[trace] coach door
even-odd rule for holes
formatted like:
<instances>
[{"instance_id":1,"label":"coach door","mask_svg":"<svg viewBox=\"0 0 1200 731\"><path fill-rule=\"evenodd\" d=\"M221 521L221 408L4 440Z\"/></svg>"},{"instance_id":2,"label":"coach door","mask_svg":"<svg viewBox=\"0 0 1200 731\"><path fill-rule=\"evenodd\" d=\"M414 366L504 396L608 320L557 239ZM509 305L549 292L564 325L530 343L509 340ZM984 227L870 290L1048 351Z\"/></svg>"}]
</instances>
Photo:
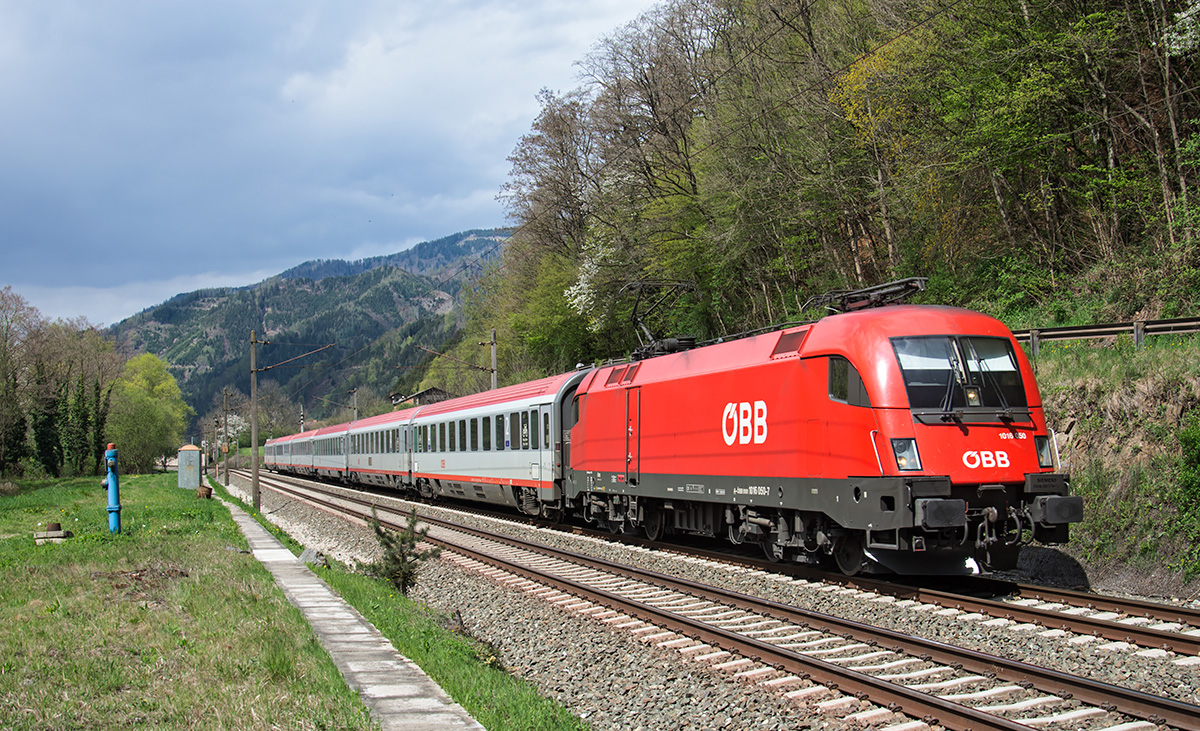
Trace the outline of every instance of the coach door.
<instances>
[{"instance_id":1,"label":"coach door","mask_svg":"<svg viewBox=\"0 0 1200 731\"><path fill-rule=\"evenodd\" d=\"M548 482L552 481L558 477L555 470L555 456L553 435L551 429L551 405L544 405L539 408L539 426L541 449L540 453L541 469L541 480Z\"/></svg>"},{"instance_id":2,"label":"coach door","mask_svg":"<svg viewBox=\"0 0 1200 731\"><path fill-rule=\"evenodd\" d=\"M625 483L631 487L636 487L640 480L640 387L632 387L626 390L626 449L626 466Z\"/></svg>"}]
</instances>

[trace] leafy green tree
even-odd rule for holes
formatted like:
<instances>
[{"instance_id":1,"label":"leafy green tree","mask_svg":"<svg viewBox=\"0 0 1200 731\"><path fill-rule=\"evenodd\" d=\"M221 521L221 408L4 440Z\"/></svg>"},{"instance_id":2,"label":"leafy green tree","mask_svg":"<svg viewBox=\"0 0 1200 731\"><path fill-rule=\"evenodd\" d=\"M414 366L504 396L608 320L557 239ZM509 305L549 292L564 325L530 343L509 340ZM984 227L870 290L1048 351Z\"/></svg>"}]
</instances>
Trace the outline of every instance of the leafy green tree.
<instances>
[{"instance_id":1,"label":"leafy green tree","mask_svg":"<svg viewBox=\"0 0 1200 731\"><path fill-rule=\"evenodd\" d=\"M64 387L55 387L45 364L41 362L36 362L33 371L34 383L39 386L37 395L33 398L30 416L34 445L34 455L47 474L56 477L60 475L63 464L63 451L61 429L63 425L61 405L64 399Z\"/></svg>"},{"instance_id":2,"label":"leafy green tree","mask_svg":"<svg viewBox=\"0 0 1200 731\"><path fill-rule=\"evenodd\" d=\"M167 369L166 361L148 353L133 358L127 362L114 388L107 433L119 451L122 469L129 472L146 472L152 469L156 461L176 453L182 442L186 421L193 411L185 403L177 382Z\"/></svg>"},{"instance_id":3,"label":"leafy green tree","mask_svg":"<svg viewBox=\"0 0 1200 731\"><path fill-rule=\"evenodd\" d=\"M21 376L24 345L30 329L40 318L36 310L8 286L0 288L0 473L7 473L19 464L27 453L27 430L28 424L22 401L22 389Z\"/></svg>"}]
</instances>

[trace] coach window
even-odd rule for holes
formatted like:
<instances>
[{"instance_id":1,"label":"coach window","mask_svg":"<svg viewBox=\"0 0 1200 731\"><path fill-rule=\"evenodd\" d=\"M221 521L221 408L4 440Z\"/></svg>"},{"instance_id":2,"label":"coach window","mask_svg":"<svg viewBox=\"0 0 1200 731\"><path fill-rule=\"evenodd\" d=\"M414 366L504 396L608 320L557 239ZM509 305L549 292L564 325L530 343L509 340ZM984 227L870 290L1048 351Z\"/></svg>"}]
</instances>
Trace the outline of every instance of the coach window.
<instances>
[{"instance_id":1,"label":"coach window","mask_svg":"<svg viewBox=\"0 0 1200 731\"><path fill-rule=\"evenodd\" d=\"M505 418L502 414L495 417L495 434L496 438L495 443L495 448L498 452L504 450L506 445L505 433Z\"/></svg>"},{"instance_id":2,"label":"coach window","mask_svg":"<svg viewBox=\"0 0 1200 731\"><path fill-rule=\"evenodd\" d=\"M448 451L452 452L457 450L457 445L455 423L450 421L449 428L449 447Z\"/></svg>"},{"instance_id":3,"label":"coach window","mask_svg":"<svg viewBox=\"0 0 1200 731\"><path fill-rule=\"evenodd\" d=\"M530 444L530 434L528 413L524 412L521 412L520 417L521 426L520 427L521 449L529 450Z\"/></svg>"},{"instance_id":4,"label":"coach window","mask_svg":"<svg viewBox=\"0 0 1200 731\"><path fill-rule=\"evenodd\" d=\"M470 419L470 426L469 430L470 434L470 450L474 452L479 450L479 426L477 417Z\"/></svg>"},{"instance_id":5,"label":"coach window","mask_svg":"<svg viewBox=\"0 0 1200 731\"><path fill-rule=\"evenodd\" d=\"M870 407L870 402L866 389L859 373L847 359L837 356L831 356L829 360L829 397L833 400L855 406Z\"/></svg>"},{"instance_id":6,"label":"coach window","mask_svg":"<svg viewBox=\"0 0 1200 731\"><path fill-rule=\"evenodd\" d=\"M547 449L551 448L552 445L550 431L550 418L549 413L543 413L543 447Z\"/></svg>"},{"instance_id":7,"label":"coach window","mask_svg":"<svg viewBox=\"0 0 1200 731\"><path fill-rule=\"evenodd\" d=\"M520 416L519 412L514 412L509 415L508 423L509 433L508 440L509 448L513 450L520 449Z\"/></svg>"},{"instance_id":8,"label":"coach window","mask_svg":"<svg viewBox=\"0 0 1200 731\"><path fill-rule=\"evenodd\" d=\"M538 413L536 409L529 412L530 430L530 441L529 448L536 450L539 449Z\"/></svg>"},{"instance_id":9,"label":"coach window","mask_svg":"<svg viewBox=\"0 0 1200 731\"><path fill-rule=\"evenodd\" d=\"M467 421L464 419L458 421L459 437L460 451L467 451Z\"/></svg>"},{"instance_id":10,"label":"coach window","mask_svg":"<svg viewBox=\"0 0 1200 731\"><path fill-rule=\"evenodd\" d=\"M486 416L482 418L481 430L482 434L482 447L484 451L491 451L491 438L492 434L491 429L491 416Z\"/></svg>"}]
</instances>

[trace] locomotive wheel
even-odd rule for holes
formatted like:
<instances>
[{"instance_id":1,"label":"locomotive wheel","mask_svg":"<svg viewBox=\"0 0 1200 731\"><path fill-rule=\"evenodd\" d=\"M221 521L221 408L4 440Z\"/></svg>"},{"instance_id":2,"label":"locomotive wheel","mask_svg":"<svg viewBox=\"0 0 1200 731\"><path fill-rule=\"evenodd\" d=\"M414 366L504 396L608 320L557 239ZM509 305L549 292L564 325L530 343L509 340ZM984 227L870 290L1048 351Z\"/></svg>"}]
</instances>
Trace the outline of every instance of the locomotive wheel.
<instances>
[{"instance_id":1,"label":"locomotive wheel","mask_svg":"<svg viewBox=\"0 0 1200 731\"><path fill-rule=\"evenodd\" d=\"M767 560L773 562L779 562L783 560L783 547L771 540L769 535L767 539L763 540L760 545Z\"/></svg>"},{"instance_id":2,"label":"locomotive wheel","mask_svg":"<svg viewBox=\"0 0 1200 731\"><path fill-rule=\"evenodd\" d=\"M862 533L856 532L848 532L835 539L833 550L833 557L839 570L847 576L857 575L863 566L865 557L865 552Z\"/></svg>"},{"instance_id":3,"label":"locomotive wheel","mask_svg":"<svg viewBox=\"0 0 1200 731\"><path fill-rule=\"evenodd\" d=\"M666 525L666 515L665 511L658 509L647 509L645 519L643 522L643 529L647 539L653 541L659 541L665 533Z\"/></svg>"}]
</instances>

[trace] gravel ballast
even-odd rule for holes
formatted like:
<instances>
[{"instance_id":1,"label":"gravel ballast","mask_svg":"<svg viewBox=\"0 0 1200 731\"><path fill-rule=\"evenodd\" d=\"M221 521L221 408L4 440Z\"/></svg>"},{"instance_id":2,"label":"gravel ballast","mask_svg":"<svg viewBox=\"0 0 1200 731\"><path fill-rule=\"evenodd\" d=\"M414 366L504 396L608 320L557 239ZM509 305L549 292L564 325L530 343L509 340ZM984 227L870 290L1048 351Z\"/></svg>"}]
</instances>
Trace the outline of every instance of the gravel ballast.
<instances>
[{"instance_id":1,"label":"gravel ballast","mask_svg":"<svg viewBox=\"0 0 1200 731\"><path fill-rule=\"evenodd\" d=\"M450 614L458 611L468 631L498 648L505 665L597 729L838 728L846 725L838 718L786 700L777 693L749 686L669 651L649 647L627 633L579 616L441 560L424 568L410 597ZM686 560L676 555L454 512L457 521L583 553L760 596L801 607L986 652L1200 705L1200 665L1182 666L1172 662L1173 657L1143 657L1126 650L1100 651L1101 640L1080 644L1069 644L1070 637L1046 637L1035 628L994 627L804 584L701 560ZM301 543L346 564L377 560L378 544L369 530L265 489L261 491L262 513ZM445 509L421 504L420 513L434 515ZM243 493L236 476L230 492Z\"/></svg>"}]
</instances>

